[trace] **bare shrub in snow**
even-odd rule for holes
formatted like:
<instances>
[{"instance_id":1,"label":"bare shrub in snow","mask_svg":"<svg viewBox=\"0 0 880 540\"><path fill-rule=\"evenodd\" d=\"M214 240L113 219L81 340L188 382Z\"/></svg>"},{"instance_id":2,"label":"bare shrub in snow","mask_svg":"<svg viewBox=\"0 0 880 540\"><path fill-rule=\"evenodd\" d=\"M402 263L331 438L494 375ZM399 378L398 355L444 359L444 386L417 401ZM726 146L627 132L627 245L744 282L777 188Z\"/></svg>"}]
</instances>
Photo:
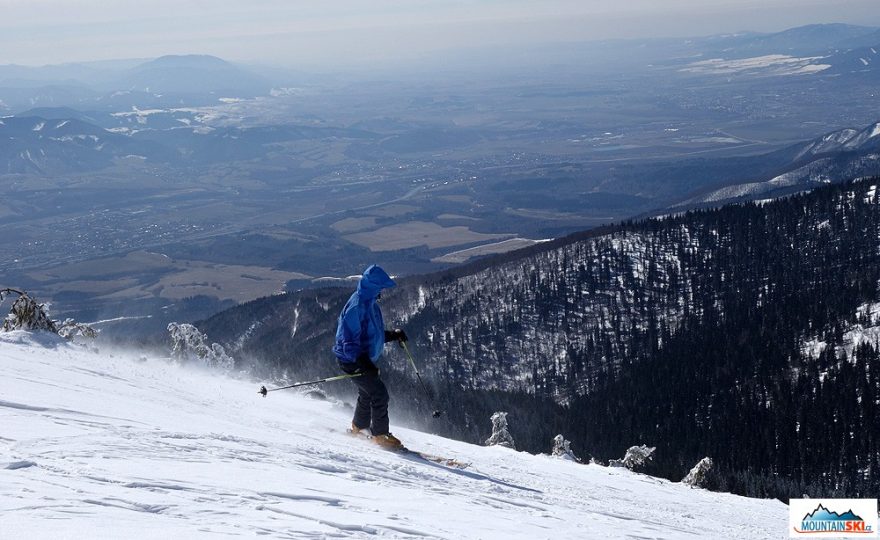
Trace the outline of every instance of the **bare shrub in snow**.
<instances>
[{"instance_id":1,"label":"bare shrub in snow","mask_svg":"<svg viewBox=\"0 0 880 540\"><path fill-rule=\"evenodd\" d=\"M656 447L647 447L645 444L640 446L633 446L628 449L623 459L619 460L613 459L609 461L609 466L616 467L625 467L631 470L642 466L653 458L653 453L656 449Z\"/></svg>"},{"instance_id":2,"label":"bare shrub in snow","mask_svg":"<svg viewBox=\"0 0 880 540\"><path fill-rule=\"evenodd\" d=\"M682 482L693 487L700 488L705 487L708 474L713 467L713 462L710 457L705 457L697 463L683 479Z\"/></svg>"},{"instance_id":3,"label":"bare shrub in snow","mask_svg":"<svg viewBox=\"0 0 880 540\"><path fill-rule=\"evenodd\" d=\"M229 370L234 367L234 359L228 355L223 347L218 343L207 344L207 336L203 334L194 326L190 324L181 324L172 322L167 327L172 343L172 358L180 362L191 361L198 361L209 367Z\"/></svg>"},{"instance_id":4,"label":"bare shrub in snow","mask_svg":"<svg viewBox=\"0 0 880 540\"><path fill-rule=\"evenodd\" d=\"M13 304L9 313L3 323L3 331L24 330L57 332L57 328L54 321L49 317L45 305L39 303L24 292L14 289L4 289L0 291L0 303L12 292L19 295Z\"/></svg>"},{"instance_id":5,"label":"bare shrub in snow","mask_svg":"<svg viewBox=\"0 0 880 540\"><path fill-rule=\"evenodd\" d=\"M553 440L552 455L560 458L577 462L580 462L580 459L576 457L571 448L571 442L565 439L560 433L559 435L555 436Z\"/></svg>"},{"instance_id":6,"label":"bare shrub in snow","mask_svg":"<svg viewBox=\"0 0 880 540\"><path fill-rule=\"evenodd\" d=\"M496 412L491 416L492 426L492 435L485 442L486 446L498 445L513 449L515 449L515 444L513 438L508 429L507 416L507 412Z\"/></svg>"}]
</instances>

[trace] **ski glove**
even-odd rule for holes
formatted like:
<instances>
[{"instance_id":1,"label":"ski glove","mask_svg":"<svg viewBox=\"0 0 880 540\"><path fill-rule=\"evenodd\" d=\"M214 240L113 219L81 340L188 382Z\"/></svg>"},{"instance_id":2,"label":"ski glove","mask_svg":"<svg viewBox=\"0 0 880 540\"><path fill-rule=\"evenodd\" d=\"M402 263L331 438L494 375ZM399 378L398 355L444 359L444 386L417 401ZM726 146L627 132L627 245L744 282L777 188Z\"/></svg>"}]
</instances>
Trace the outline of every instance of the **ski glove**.
<instances>
[{"instance_id":1,"label":"ski glove","mask_svg":"<svg viewBox=\"0 0 880 540\"><path fill-rule=\"evenodd\" d=\"M357 368L351 372L344 369L347 373L354 373L359 372L373 376L379 376L379 368L372 362L367 354L362 354L357 359L356 364Z\"/></svg>"},{"instance_id":2,"label":"ski glove","mask_svg":"<svg viewBox=\"0 0 880 540\"><path fill-rule=\"evenodd\" d=\"M408 338L405 332L401 329L395 329L391 331L385 331L385 342L396 341L403 343L408 341Z\"/></svg>"}]
</instances>

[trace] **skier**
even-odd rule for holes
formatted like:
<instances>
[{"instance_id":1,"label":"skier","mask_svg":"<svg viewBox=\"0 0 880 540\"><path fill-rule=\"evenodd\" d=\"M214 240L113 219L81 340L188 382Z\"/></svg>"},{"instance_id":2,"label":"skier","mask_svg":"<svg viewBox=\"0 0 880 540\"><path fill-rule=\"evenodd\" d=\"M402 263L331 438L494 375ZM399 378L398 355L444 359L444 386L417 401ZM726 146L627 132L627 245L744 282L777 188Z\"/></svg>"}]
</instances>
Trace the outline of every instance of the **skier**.
<instances>
[{"instance_id":1,"label":"skier","mask_svg":"<svg viewBox=\"0 0 880 540\"><path fill-rule=\"evenodd\" d=\"M368 428L374 441L384 447L392 449L402 448L402 443L389 432L388 406L389 396L376 364L382 353L385 343L391 341L406 342L408 338L402 329L385 331L382 314L377 302L382 290L394 287L395 283L381 267L374 264L365 270L357 287L340 314L333 351L337 358L341 369L347 374L362 374L352 379L358 389L358 398L351 428L352 433L356 434Z\"/></svg>"}]
</instances>

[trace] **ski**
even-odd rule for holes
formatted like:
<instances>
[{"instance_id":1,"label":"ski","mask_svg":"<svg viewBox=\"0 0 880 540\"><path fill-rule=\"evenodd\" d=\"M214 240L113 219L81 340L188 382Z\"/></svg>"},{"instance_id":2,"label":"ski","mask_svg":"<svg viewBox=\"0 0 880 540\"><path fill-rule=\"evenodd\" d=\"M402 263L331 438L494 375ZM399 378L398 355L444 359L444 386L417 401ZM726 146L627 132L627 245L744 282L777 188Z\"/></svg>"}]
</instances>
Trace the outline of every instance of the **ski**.
<instances>
[{"instance_id":1,"label":"ski","mask_svg":"<svg viewBox=\"0 0 880 540\"><path fill-rule=\"evenodd\" d=\"M452 468L461 469L467 469L471 464L454 459L439 456L416 450L410 449L404 446L391 448L376 444L380 448L393 453L416 458ZM345 432L351 436L372 442L372 436L362 432L355 433L348 428Z\"/></svg>"},{"instance_id":2,"label":"ski","mask_svg":"<svg viewBox=\"0 0 880 540\"><path fill-rule=\"evenodd\" d=\"M404 447L397 449L388 449L390 451L419 458L428 461L453 468L461 469L465 469L469 467L471 463L462 462L455 459L442 457L411 449Z\"/></svg>"}]
</instances>

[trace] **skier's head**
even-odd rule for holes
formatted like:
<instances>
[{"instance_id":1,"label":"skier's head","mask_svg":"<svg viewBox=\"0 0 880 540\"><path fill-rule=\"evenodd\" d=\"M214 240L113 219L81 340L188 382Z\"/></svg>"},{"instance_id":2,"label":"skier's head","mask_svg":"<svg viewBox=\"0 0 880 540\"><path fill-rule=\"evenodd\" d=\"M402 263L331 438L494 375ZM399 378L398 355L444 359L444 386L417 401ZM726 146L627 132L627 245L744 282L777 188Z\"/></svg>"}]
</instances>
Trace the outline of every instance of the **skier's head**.
<instances>
[{"instance_id":1,"label":"skier's head","mask_svg":"<svg viewBox=\"0 0 880 540\"><path fill-rule=\"evenodd\" d=\"M364 272L358 285L357 293L364 299L372 299L376 298L382 289L392 288L397 285L394 281L382 268L377 265L370 265Z\"/></svg>"}]
</instances>

